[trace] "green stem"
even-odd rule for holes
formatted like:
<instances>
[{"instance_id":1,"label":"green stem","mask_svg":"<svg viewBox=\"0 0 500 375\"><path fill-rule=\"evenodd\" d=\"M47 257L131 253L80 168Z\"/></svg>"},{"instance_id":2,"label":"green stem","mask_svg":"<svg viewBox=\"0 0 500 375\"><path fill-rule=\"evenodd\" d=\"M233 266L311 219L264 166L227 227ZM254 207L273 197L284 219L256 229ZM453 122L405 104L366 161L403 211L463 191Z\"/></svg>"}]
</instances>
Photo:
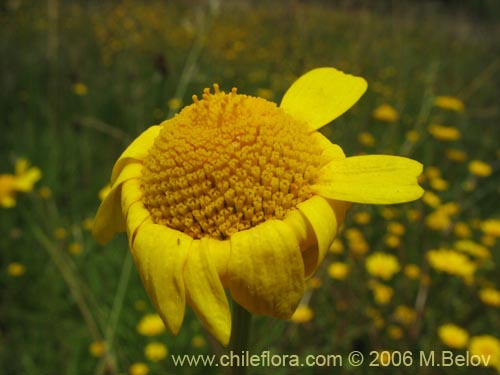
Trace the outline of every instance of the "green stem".
<instances>
[{"instance_id":1,"label":"green stem","mask_svg":"<svg viewBox=\"0 0 500 375\"><path fill-rule=\"evenodd\" d=\"M233 302L232 332L230 342L230 350L236 355L241 355L244 351L248 350L248 343L252 316L248 311L235 302ZM230 373L232 375L246 375L246 366L232 366Z\"/></svg>"}]
</instances>

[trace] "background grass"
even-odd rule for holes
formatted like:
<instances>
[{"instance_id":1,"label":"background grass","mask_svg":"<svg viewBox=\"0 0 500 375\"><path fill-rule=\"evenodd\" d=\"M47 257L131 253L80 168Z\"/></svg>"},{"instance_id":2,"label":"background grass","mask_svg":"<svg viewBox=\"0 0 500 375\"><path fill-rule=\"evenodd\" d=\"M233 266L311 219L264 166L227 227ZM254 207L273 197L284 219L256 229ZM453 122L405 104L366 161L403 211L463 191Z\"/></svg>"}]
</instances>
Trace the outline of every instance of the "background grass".
<instances>
[{"instance_id":1,"label":"background grass","mask_svg":"<svg viewBox=\"0 0 500 375\"><path fill-rule=\"evenodd\" d=\"M104 247L97 245L83 223L96 214L99 190L107 183L114 161L130 141L149 125L158 123L175 113L171 98L190 104L190 97L216 81L227 91L235 85L242 94L262 95L277 102L294 79L313 67L330 66L365 77L370 89L354 108L322 131L350 155L361 153L388 153L408 156L438 168L449 188L434 191L444 203L455 202L459 213L450 216L450 225L433 231L424 219L436 209L420 202L391 207L353 207L344 228L359 228L370 252L363 254L353 249L344 231L339 237L345 248L341 254L330 254L316 276L323 284L306 295L315 317L304 325L257 317L252 336L252 353L270 349L273 353L314 354L347 353L351 350L441 350L445 348L437 336L437 326L450 321L467 329L471 335L489 334L500 338L499 308L482 304L476 292L486 285L498 288L499 243L491 240L485 245L492 255L484 262L477 260L478 270L472 283L431 269L426 259L427 250L451 246L457 238L453 225L462 221L472 230L472 240L481 243L480 220L499 216L499 146L498 139L500 79L498 7L492 2L464 2L460 5L428 2L357 2L243 1L225 2L141 1L86 2L53 0L43 1L6 1L0 10L1 120L0 127L1 173L12 172L15 159L25 156L44 173L37 187L49 187L53 195L42 199L37 191L19 198L16 208L0 210L1 234L0 366L5 374L53 374L126 373L133 362L144 361L144 345L154 339L138 335L135 326L144 313L153 311L130 259L124 234ZM378 305L368 284L373 277L365 270L365 257L376 250L396 254L402 267L410 263L419 266L423 277L411 281L401 272L387 284L395 290L390 304ZM166 344L170 353L212 353L210 342L194 348L192 338L205 333L190 311L177 338L164 334L157 339ZM463 136L450 146L466 152L468 161L459 164L446 158L447 145L428 134L427 125L438 122L458 128ZM174 368L169 359L149 364L152 373L217 373L216 369ZM436 95L452 95L465 102L465 112L446 111L433 105ZM388 221L399 221L406 229L399 246L390 249L385 241ZM372 110L387 102L401 115L397 122L386 124L373 118ZM466 162L477 158L493 166L493 175L480 179L469 172ZM326 267L334 260L350 265L350 275L343 281L329 279ZM385 373L469 373L470 367L435 372L435 368L384 368ZM417 312L416 321L403 325L393 313L403 304ZM96 340L106 340L109 354L96 358L89 353L89 345ZM14 261L24 264L27 270L20 278L9 275L6 267ZM334 369L340 373L377 373L377 369L344 367ZM376 139L373 145L360 144L358 136L367 131ZM365 212L372 218L367 226L355 220L357 212ZM331 373L329 368L300 369L307 373ZM389 333L391 326L399 327L403 335L398 339ZM74 242L82 246L82 252L75 256L69 249ZM413 141L406 137L409 130L416 131L420 139ZM476 373L494 373L494 369L477 368ZM289 369L277 368L276 373L289 373ZM408 220L408 211L418 218ZM423 185L433 191L427 179Z\"/></svg>"}]
</instances>

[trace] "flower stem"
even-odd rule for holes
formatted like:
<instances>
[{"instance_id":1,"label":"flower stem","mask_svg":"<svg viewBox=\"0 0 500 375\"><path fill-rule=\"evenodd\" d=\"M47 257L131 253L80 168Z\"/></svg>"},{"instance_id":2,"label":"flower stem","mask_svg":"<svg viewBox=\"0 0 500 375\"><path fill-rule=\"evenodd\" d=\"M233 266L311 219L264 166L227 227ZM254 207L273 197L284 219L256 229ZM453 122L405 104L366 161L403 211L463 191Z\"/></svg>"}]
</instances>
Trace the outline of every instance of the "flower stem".
<instances>
[{"instance_id":1,"label":"flower stem","mask_svg":"<svg viewBox=\"0 0 500 375\"><path fill-rule=\"evenodd\" d=\"M240 355L248 349L248 342L251 324L251 314L245 309L235 302L233 300L233 313L232 322L233 326L231 334L230 345L230 350L236 355ZM232 375L246 375L246 366L232 366L230 373Z\"/></svg>"}]
</instances>

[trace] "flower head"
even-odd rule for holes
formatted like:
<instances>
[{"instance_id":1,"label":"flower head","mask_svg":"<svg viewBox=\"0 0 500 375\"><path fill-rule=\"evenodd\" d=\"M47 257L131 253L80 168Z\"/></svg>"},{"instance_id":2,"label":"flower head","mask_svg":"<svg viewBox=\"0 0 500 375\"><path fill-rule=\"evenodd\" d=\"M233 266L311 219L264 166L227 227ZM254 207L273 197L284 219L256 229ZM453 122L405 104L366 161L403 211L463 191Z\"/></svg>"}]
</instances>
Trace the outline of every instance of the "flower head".
<instances>
[{"instance_id":1,"label":"flower head","mask_svg":"<svg viewBox=\"0 0 500 375\"><path fill-rule=\"evenodd\" d=\"M415 179L422 171L421 163L405 158L381 155L346 157L341 149L316 131L349 109L367 89L364 79L345 74L332 68L318 68L300 77L285 94L279 107L264 99L238 94L236 88L227 94L214 85L214 93L206 88L201 99L193 96L194 103L186 107L175 117L145 131L121 155L113 168L110 191L101 204L94 225L94 235L101 244L109 241L117 231L127 231L132 253L146 289L169 331L178 334L188 302L208 330L224 345L228 342L231 329L230 307L224 289L230 290L232 299L252 313L287 319L294 313L305 289L305 279L311 276L320 264L334 239L350 202L367 203L401 203L419 198L423 194Z\"/></svg>"},{"instance_id":2,"label":"flower head","mask_svg":"<svg viewBox=\"0 0 500 375\"><path fill-rule=\"evenodd\" d=\"M34 184L41 178L41 172L39 168L35 167L29 167L29 162L25 159L20 159L16 161L15 168L15 174L0 174L0 206L2 207L9 208L15 206L16 202L16 196L17 192L32 192Z\"/></svg>"},{"instance_id":3,"label":"flower head","mask_svg":"<svg viewBox=\"0 0 500 375\"><path fill-rule=\"evenodd\" d=\"M458 349L465 348L469 340L469 336L467 331L453 324L443 324L438 329L438 335L442 342L446 345L451 348Z\"/></svg>"}]
</instances>

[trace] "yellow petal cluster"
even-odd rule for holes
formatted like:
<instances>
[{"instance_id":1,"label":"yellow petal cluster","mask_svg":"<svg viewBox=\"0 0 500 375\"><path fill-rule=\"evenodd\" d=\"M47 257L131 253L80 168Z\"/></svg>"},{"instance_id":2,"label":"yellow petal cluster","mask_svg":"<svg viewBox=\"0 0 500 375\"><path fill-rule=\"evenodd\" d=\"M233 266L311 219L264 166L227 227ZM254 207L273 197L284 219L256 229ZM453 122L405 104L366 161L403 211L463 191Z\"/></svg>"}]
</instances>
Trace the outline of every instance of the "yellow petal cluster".
<instances>
[{"instance_id":1,"label":"yellow petal cluster","mask_svg":"<svg viewBox=\"0 0 500 375\"><path fill-rule=\"evenodd\" d=\"M15 168L15 174L0 174L0 207L9 208L15 206L16 202L16 194L19 192L32 192L34 185L41 177L41 172L39 168L29 166L29 162L25 159L20 159L16 161Z\"/></svg>"},{"instance_id":2,"label":"yellow petal cluster","mask_svg":"<svg viewBox=\"0 0 500 375\"><path fill-rule=\"evenodd\" d=\"M454 349L461 349L466 347L469 340L469 336L466 330L456 325L452 324L444 324L438 328L438 335L441 341L447 346Z\"/></svg>"}]
</instances>

